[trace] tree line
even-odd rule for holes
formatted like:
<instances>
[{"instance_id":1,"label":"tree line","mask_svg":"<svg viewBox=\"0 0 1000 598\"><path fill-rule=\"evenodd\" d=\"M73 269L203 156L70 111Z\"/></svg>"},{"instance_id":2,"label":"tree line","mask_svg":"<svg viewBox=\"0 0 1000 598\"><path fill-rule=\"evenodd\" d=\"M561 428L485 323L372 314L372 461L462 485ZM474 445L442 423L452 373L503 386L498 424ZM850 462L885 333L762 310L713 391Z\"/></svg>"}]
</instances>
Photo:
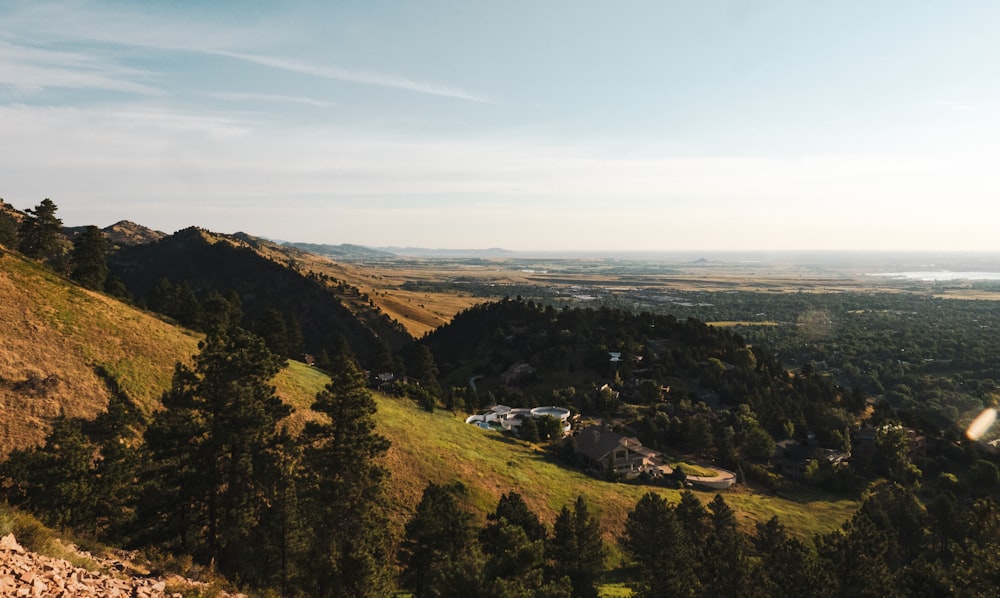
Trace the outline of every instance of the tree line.
<instances>
[{"instance_id":1,"label":"tree line","mask_svg":"<svg viewBox=\"0 0 1000 598\"><path fill-rule=\"evenodd\" d=\"M7 211L0 212L0 245L19 250L25 256L45 262L58 272L68 276L80 285L93 290L104 291L120 297L126 294L118 279L110 278L107 260L110 245L104 233L96 226L86 226L69 240L64 236L62 220L56 215L58 207L52 200L46 198L33 208L26 209L19 224Z\"/></svg>"},{"instance_id":2,"label":"tree line","mask_svg":"<svg viewBox=\"0 0 1000 598\"><path fill-rule=\"evenodd\" d=\"M170 389L162 397L163 408L147 420L123 392L114 392L107 410L93 422L60 417L42 447L14 451L3 465L4 497L9 503L29 509L51 524L87 531L102 539L135 547L155 546L215 567L230 580L252 587L276 589L284 595L340 596L381 596L392 583L383 486L388 473L379 461L389 442L374 431L375 403L346 344L337 353L331 383L317 395L311 408L321 415L294 436L281 423L291 412L268 383L285 363L260 338L238 327L216 329L207 336L191 366L177 364Z\"/></svg>"}]
</instances>

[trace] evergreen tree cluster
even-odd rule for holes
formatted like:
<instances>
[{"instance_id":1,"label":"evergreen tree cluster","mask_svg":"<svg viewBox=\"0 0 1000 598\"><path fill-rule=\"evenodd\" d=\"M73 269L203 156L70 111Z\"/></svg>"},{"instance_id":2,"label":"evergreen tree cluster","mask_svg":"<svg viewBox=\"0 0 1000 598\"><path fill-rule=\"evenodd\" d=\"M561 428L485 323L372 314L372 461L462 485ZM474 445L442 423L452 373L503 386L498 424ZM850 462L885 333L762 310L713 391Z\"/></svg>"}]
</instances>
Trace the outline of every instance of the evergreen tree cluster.
<instances>
[{"instance_id":1,"label":"evergreen tree cluster","mask_svg":"<svg viewBox=\"0 0 1000 598\"><path fill-rule=\"evenodd\" d=\"M62 256L63 248L61 243L62 237L62 221L56 216L57 206L50 199L46 198L33 209L25 209L25 216L18 229L19 242L18 249L27 256L33 258L55 263Z\"/></svg>"},{"instance_id":2,"label":"evergreen tree cluster","mask_svg":"<svg viewBox=\"0 0 1000 598\"><path fill-rule=\"evenodd\" d=\"M851 596L994 596L1000 587L1000 508L993 498L980 497L957 503L953 496L943 494L924 508L911 491L891 482L877 486L856 514L838 530L806 541L792 536L777 517L756 525L752 534L739 530L733 511L718 494L705 508L691 492L683 492L679 504L668 504L659 494L647 493L628 516L620 545L635 567L633 587L637 598L668 596L807 596L828 597Z\"/></svg>"},{"instance_id":3,"label":"evergreen tree cluster","mask_svg":"<svg viewBox=\"0 0 1000 598\"><path fill-rule=\"evenodd\" d=\"M19 240L18 233L18 222L12 214L6 209L8 205L0 197L0 245L10 249L17 249Z\"/></svg>"},{"instance_id":4,"label":"evergreen tree cluster","mask_svg":"<svg viewBox=\"0 0 1000 598\"><path fill-rule=\"evenodd\" d=\"M289 596L384 596L392 583L392 560L383 490L388 471L379 463L389 442L374 431L375 402L349 349L343 344L331 359L332 381L316 398L313 407L324 419L310 423L302 434L293 437L281 424L291 411L268 383L285 363L260 338L236 326L211 331L191 365L178 364L161 410L146 419L105 373L112 395L107 410L93 422L60 417L42 446L13 452L2 467L2 495L11 504L30 509L49 524L74 528L131 547L156 547L213 567L236 583Z\"/></svg>"},{"instance_id":5,"label":"evergreen tree cluster","mask_svg":"<svg viewBox=\"0 0 1000 598\"><path fill-rule=\"evenodd\" d=\"M15 248L28 257L43 261L51 266L60 274L67 275L80 285L93 290L106 291L118 296L125 296L124 291L116 279L109 279L108 256L110 247L104 232L95 225L88 225L70 239L66 236L61 219L57 217L58 206L50 199L46 198L32 209L27 209L19 224L4 210L0 212L0 244L10 248Z\"/></svg>"},{"instance_id":6,"label":"evergreen tree cluster","mask_svg":"<svg viewBox=\"0 0 1000 598\"><path fill-rule=\"evenodd\" d=\"M572 509L563 507L550 533L516 491L502 495L494 512L488 515L486 527L477 529L472 517L461 505L466 490L461 484L439 485L432 483L426 487L414 515L407 524L399 556L402 567L400 585L411 592L415 598L480 596L495 597L597 598L596 582L603 572L607 552L602 539L597 519L591 515L583 498L579 496Z\"/></svg>"},{"instance_id":7,"label":"evergreen tree cluster","mask_svg":"<svg viewBox=\"0 0 1000 598\"><path fill-rule=\"evenodd\" d=\"M807 368L792 377L774 354L758 346L748 346L742 337L722 328L713 328L693 319L680 320L668 315L631 313L605 307L557 309L517 298L473 306L419 342L432 350L438 363L445 364L440 375L445 385L461 385L470 370L479 375L478 390L463 402L470 411L496 402L518 407L556 404L602 419L621 418L645 446L691 452L735 470L744 465L764 468L775 451L775 440L813 438L823 447L841 449L849 440L849 429L867 408L863 395L859 401L851 391L837 386L832 378ZM537 372L533 381L523 386L500 383L501 373L515 363L529 363ZM850 475L830 476L829 484L841 489L856 483ZM576 385L562 388L553 387L549 379Z\"/></svg>"}]
</instances>

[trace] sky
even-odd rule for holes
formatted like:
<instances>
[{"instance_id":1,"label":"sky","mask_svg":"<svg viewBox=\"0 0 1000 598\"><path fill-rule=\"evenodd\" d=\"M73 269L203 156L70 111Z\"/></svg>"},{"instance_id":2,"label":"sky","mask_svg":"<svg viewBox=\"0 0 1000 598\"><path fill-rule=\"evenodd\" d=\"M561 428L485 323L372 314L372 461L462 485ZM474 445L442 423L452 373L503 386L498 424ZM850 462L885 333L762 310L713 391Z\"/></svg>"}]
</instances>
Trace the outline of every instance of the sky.
<instances>
[{"instance_id":1,"label":"sky","mask_svg":"<svg viewBox=\"0 0 1000 598\"><path fill-rule=\"evenodd\" d=\"M0 1L0 197L23 210L51 197L65 224L106 226L125 218L168 233L193 225L221 232L314 243L552 251L803 250L1000 250L1000 3L993 1L850 0L656 1L521 0L381 1Z\"/></svg>"}]
</instances>

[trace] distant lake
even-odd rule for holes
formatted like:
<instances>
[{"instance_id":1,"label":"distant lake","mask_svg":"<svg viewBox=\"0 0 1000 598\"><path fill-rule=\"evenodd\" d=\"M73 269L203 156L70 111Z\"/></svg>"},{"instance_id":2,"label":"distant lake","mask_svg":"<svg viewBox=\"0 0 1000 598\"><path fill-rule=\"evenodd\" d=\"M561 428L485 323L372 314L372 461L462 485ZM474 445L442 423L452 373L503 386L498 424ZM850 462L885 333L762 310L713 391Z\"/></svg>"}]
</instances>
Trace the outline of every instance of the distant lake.
<instances>
[{"instance_id":1,"label":"distant lake","mask_svg":"<svg viewBox=\"0 0 1000 598\"><path fill-rule=\"evenodd\" d=\"M897 278L909 280L930 281L971 280L1000 280L1000 272L970 271L946 271L921 271L886 273L877 273L865 274L868 276L875 276Z\"/></svg>"}]
</instances>

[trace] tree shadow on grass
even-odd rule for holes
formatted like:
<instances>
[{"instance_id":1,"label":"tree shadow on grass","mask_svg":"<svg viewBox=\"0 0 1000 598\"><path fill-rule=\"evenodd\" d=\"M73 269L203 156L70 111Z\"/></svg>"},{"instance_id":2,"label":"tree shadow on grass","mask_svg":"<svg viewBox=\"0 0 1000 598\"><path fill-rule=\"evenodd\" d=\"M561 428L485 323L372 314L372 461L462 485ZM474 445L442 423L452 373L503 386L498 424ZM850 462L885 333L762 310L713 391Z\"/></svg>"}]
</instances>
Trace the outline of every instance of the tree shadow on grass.
<instances>
[{"instance_id":1,"label":"tree shadow on grass","mask_svg":"<svg viewBox=\"0 0 1000 598\"><path fill-rule=\"evenodd\" d=\"M499 442L510 445L517 446L525 446L522 442L515 437L508 434L498 432L496 433L491 433L487 434L487 438L493 441Z\"/></svg>"}]
</instances>

